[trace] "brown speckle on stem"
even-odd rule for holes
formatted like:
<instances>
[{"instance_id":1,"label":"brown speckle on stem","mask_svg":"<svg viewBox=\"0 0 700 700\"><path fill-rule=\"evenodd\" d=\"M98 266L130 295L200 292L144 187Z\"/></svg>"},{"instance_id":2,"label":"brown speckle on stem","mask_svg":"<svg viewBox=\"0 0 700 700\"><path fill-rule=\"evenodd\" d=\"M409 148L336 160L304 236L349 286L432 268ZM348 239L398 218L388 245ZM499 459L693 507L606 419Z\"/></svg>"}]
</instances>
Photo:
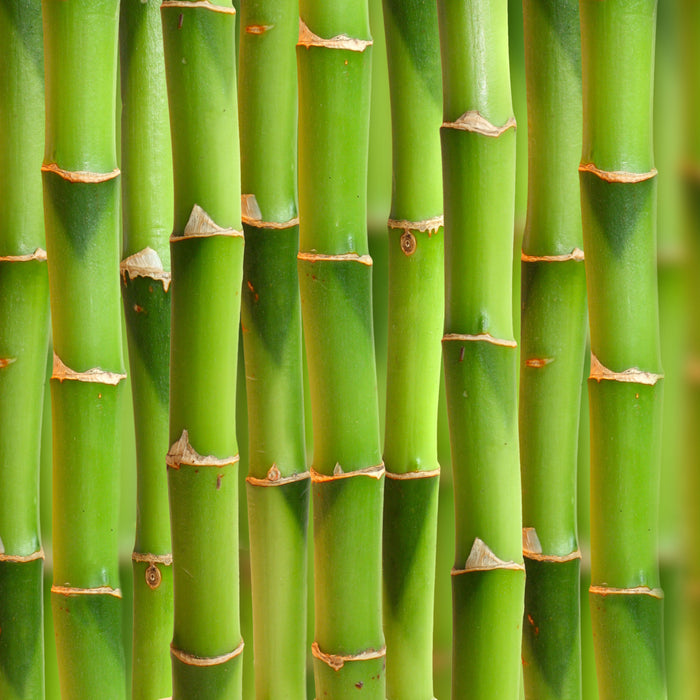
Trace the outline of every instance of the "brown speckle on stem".
<instances>
[{"instance_id":1,"label":"brown speckle on stem","mask_svg":"<svg viewBox=\"0 0 700 700\"><path fill-rule=\"evenodd\" d=\"M248 25L245 29L246 33L254 35L261 35L272 29L274 25Z\"/></svg>"},{"instance_id":2,"label":"brown speckle on stem","mask_svg":"<svg viewBox=\"0 0 700 700\"><path fill-rule=\"evenodd\" d=\"M525 365L530 368L538 369L543 367L553 362L555 358L529 358L525 361Z\"/></svg>"},{"instance_id":3,"label":"brown speckle on stem","mask_svg":"<svg viewBox=\"0 0 700 700\"><path fill-rule=\"evenodd\" d=\"M16 358L0 358L0 369L6 368L8 366L16 361Z\"/></svg>"}]
</instances>

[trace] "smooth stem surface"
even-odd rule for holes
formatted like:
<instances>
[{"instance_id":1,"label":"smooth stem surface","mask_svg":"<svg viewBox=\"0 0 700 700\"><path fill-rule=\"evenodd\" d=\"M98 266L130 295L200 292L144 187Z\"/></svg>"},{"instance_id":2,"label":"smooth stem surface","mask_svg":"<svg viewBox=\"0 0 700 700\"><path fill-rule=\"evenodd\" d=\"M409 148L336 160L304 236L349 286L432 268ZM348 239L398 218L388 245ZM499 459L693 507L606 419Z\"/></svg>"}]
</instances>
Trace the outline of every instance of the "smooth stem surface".
<instances>
[{"instance_id":1,"label":"smooth stem surface","mask_svg":"<svg viewBox=\"0 0 700 700\"><path fill-rule=\"evenodd\" d=\"M591 611L595 638L600 697L604 700L623 697L666 698L662 633L662 596L659 586L657 536L661 400L663 381L659 348L656 260L656 172L653 168L651 120L656 0L615 0L603 3L581 0L581 18L584 120L581 183L583 223L590 319L592 363L589 390L591 414Z\"/></svg>"},{"instance_id":2,"label":"smooth stem surface","mask_svg":"<svg viewBox=\"0 0 700 700\"><path fill-rule=\"evenodd\" d=\"M516 395L516 344L513 338L511 298L515 156L515 132L509 83L507 2L475 0L465 4L438 2L444 92L442 142L445 219L446 308L443 347L455 493L456 544L453 572L453 636L452 697L493 698L516 700L521 686L520 643L523 606L524 572L521 545L521 514Z\"/></svg>"},{"instance_id":3,"label":"smooth stem surface","mask_svg":"<svg viewBox=\"0 0 700 700\"><path fill-rule=\"evenodd\" d=\"M577 165L581 149L581 69L578 1L524 0L526 74L528 90L528 127L529 149L528 212L522 251L522 300L520 390L520 439L523 499L524 552L527 572L523 645L525 696L529 698L581 698L581 659L579 601L579 554L576 521L576 496L579 411L586 332L586 296Z\"/></svg>"},{"instance_id":4,"label":"smooth stem surface","mask_svg":"<svg viewBox=\"0 0 700 700\"><path fill-rule=\"evenodd\" d=\"M170 695L172 691L169 648L173 622L171 549L166 471L163 467L163 454L168 450L168 381L170 337L170 262L169 239L173 218L172 168L161 22L159 1L122 0L120 22L121 89L122 107L122 202L123 238L121 271L122 291L128 338L137 452L137 525L133 559L134 603L132 697L147 699Z\"/></svg>"},{"instance_id":5,"label":"smooth stem surface","mask_svg":"<svg viewBox=\"0 0 700 700\"><path fill-rule=\"evenodd\" d=\"M444 318L444 280L441 169L439 127L441 120L441 79L436 5L424 1L398 2L387 0L384 4L392 109L393 139L393 192L389 228L389 296L386 424L384 450L386 470L384 526L384 627L387 640L387 697L426 699L433 698L432 652L435 562L439 468L437 457L437 410L441 359L439 342Z\"/></svg>"}]
</instances>

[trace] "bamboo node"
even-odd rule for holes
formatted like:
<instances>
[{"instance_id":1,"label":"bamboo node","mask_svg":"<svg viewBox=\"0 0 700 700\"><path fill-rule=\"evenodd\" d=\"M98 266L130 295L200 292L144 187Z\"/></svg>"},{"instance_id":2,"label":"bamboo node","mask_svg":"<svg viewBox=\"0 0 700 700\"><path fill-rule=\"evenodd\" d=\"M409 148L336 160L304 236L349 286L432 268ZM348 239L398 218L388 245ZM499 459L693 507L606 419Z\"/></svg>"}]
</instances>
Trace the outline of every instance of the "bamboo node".
<instances>
[{"instance_id":1,"label":"bamboo node","mask_svg":"<svg viewBox=\"0 0 700 700\"><path fill-rule=\"evenodd\" d=\"M376 659L382 658L386 656L386 647L384 646L379 649L368 649L359 653L350 655L330 654L322 651L316 641L314 641L311 648L313 656L326 664L336 671L340 670L346 662L360 661Z\"/></svg>"},{"instance_id":2,"label":"bamboo node","mask_svg":"<svg viewBox=\"0 0 700 700\"><path fill-rule=\"evenodd\" d=\"M585 258L583 250L576 247L569 253L557 255L531 255L521 252L521 262L567 262L569 261L582 262L586 259Z\"/></svg>"},{"instance_id":3,"label":"bamboo node","mask_svg":"<svg viewBox=\"0 0 700 700\"><path fill-rule=\"evenodd\" d=\"M589 594L598 595L604 597L610 595L647 595L659 599L664 599L664 594L662 588L651 588L647 586L640 586L628 588L619 588L602 585L591 585L589 588Z\"/></svg>"},{"instance_id":4,"label":"bamboo node","mask_svg":"<svg viewBox=\"0 0 700 700\"><path fill-rule=\"evenodd\" d=\"M40 549L28 555L14 555L5 553L4 550L0 552L0 563L28 563L33 561L46 559L43 549ZM0 549L2 549L2 542L0 539Z\"/></svg>"},{"instance_id":5,"label":"bamboo node","mask_svg":"<svg viewBox=\"0 0 700 700\"><path fill-rule=\"evenodd\" d=\"M171 243L187 239L217 236L236 237L243 237L243 231L232 228L224 228L215 223L205 210L197 204L195 204L182 234L173 234L170 238Z\"/></svg>"},{"instance_id":6,"label":"bamboo node","mask_svg":"<svg viewBox=\"0 0 700 700\"><path fill-rule=\"evenodd\" d=\"M315 262L334 261L344 261L357 262L371 267L373 263L372 259L370 255L359 255L353 252L338 254L326 254L311 252L300 251L296 256L299 261Z\"/></svg>"},{"instance_id":7,"label":"bamboo node","mask_svg":"<svg viewBox=\"0 0 700 700\"><path fill-rule=\"evenodd\" d=\"M473 110L463 113L456 121L450 122L443 122L442 128L446 128L471 132L492 138L497 138L510 129L516 129L517 124L515 118L511 116L503 126L497 126L493 124L477 111Z\"/></svg>"},{"instance_id":8,"label":"bamboo node","mask_svg":"<svg viewBox=\"0 0 700 700\"><path fill-rule=\"evenodd\" d=\"M52 593L59 594L68 597L78 595L107 595L122 599L122 591L118 588L113 588L109 586L104 586L92 588L81 588L68 586L52 585L51 590Z\"/></svg>"},{"instance_id":9,"label":"bamboo node","mask_svg":"<svg viewBox=\"0 0 700 700\"><path fill-rule=\"evenodd\" d=\"M105 173L101 173L88 171L72 171L66 170L60 167L55 163L48 163L41 166L41 172L54 173L70 183L96 184L108 181L114 179L120 175L120 171L117 167L110 171Z\"/></svg>"},{"instance_id":10,"label":"bamboo node","mask_svg":"<svg viewBox=\"0 0 700 700\"><path fill-rule=\"evenodd\" d=\"M0 262L24 262L39 261L43 262L47 260L47 254L45 250L41 248L36 248L34 252L29 254L0 256Z\"/></svg>"},{"instance_id":11,"label":"bamboo node","mask_svg":"<svg viewBox=\"0 0 700 700\"><path fill-rule=\"evenodd\" d=\"M524 564L512 561L505 561L499 558L488 546L484 541L477 537L474 541L472 548L463 569L452 568L451 576L460 575L466 573L487 571L503 569L504 570L511 570L524 571Z\"/></svg>"},{"instance_id":12,"label":"bamboo node","mask_svg":"<svg viewBox=\"0 0 700 700\"><path fill-rule=\"evenodd\" d=\"M254 194L241 194L242 223L255 228L283 230L291 228L299 224L299 220L298 216L283 222L265 221L262 218L262 214Z\"/></svg>"},{"instance_id":13,"label":"bamboo node","mask_svg":"<svg viewBox=\"0 0 700 700\"><path fill-rule=\"evenodd\" d=\"M579 549L565 555L558 555L544 554L540 540L534 527L525 527L522 531L522 540L523 556L529 560L554 563L562 563L578 559L581 559L581 553Z\"/></svg>"},{"instance_id":14,"label":"bamboo node","mask_svg":"<svg viewBox=\"0 0 700 700\"><path fill-rule=\"evenodd\" d=\"M170 648L172 656L184 664L194 666L205 667L219 665L227 662L235 658L241 654L244 648L244 642L242 639L238 646L231 652L221 655L213 657L202 657L191 654L176 648L171 644Z\"/></svg>"},{"instance_id":15,"label":"bamboo node","mask_svg":"<svg viewBox=\"0 0 700 700\"><path fill-rule=\"evenodd\" d=\"M131 281L138 277L142 277L151 279L162 282L164 291L167 292L169 288L171 280L171 276L170 272L164 270L161 259L156 251L150 247L146 247L140 251L122 260L120 264L120 271L125 282L127 276Z\"/></svg>"},{"instance_id":16,"label":"bamboo node","mask_svg":"<svg viewBox=\"0 0 700 700\"><path fill-rule=\"evenodd\" d=\"M0 369L3 369L16 362L17 358L14 358L10 357L8 358L0 358Z\"/></svg>"},{"instance_id":17,"label":"bamboo node","mask_svg":"<svg viewBox=\"0 0 700 700\"><path fill-rule=\"evenodd\" d=\"M397 473L386 471L385 474L386 478L393 480L404 480L421 479L439 477L440 475L440 466L439 468L428 470L418 470L407 472Z\"/></svg>"},{"instance_id":18,"label":"bamboo node","mask_svg":"<svg viewBox=\"0 0 700 700\"><path fill-rule=\"evenodd\" d=\"M56 379L61 383L66 380L77 381L87 383L96 383L114 386L118 385L120 381L126 379L126 374L107 371L100 368L92 368L82 372L78 372L66 366L57 354L54 351L53 358L53 369L51 379Z\"/></svg>"},{"instance_id":19,"label":"bamboo node","mask_svg":"<svg viewBox=\"0 0 700 700\"><path fill-rule=\"evenodd\" d=\"M339 463L336 463L332 476L318 472L312 467L310 470L311 481L314 483L320 483L361 476L365 476L379 480L384 476L385 472L384 462L377 465L347 472L344 471Z\"/></svg>"},{"instance_id":20,"label":"bamboo node","mask_svg":"<svg viewBox=\"0 0 700 700\"><path fill-rule=\"evenodd\" d=\"M653 386L660 380L664 378L664 374L658 374L641 370L635 367L627 369L621 372L616 372L609 369L601 363L594 353L591 353L591 365L589 378L595 380L599 383L604 380L615 381L627 383L633 383Z\"/></svg>"},{"instance_id":21,"label":"bamboo node","mask_svg":"<svg viewBox=\"0 0 700 700\"><path fill-rule=\"evenodd\" d=\"M132 561L140 563L156 564L160 564L164 566L168 566L172 565L173 558L171 553L159 555L148 553L132 552Z\"/></svg>"},{"instance_id":22,"label":"bamboo node","mask_svg":"<svg viewBox=\"0 0 700 700\"><path fill-rule=\"evenodd\" d=\"M225 14L235 15L236 13L235 8L216 5L213 4L207 0L163 0L161 4L161 9L166 9L170 7L204 9Z\"/></svg>"},{"instance_id":23,"label":"bamboo node","mask_svg":"<svg viewBox=\"0 0 700 700\"><path fill-rule=\"evenodd\" d=\"M176 442L172 444L166 456L166 462L167 466L175 469L179 469L181 465L192 466L206 466L221 467L236 464L239 460L238 454L229 457L221 458L211 455L202 455L195 450L189 441L189 436L188 431L184 429L180 437Z\"/></svg>"},{"instance_id":24,"label":"bamboo node","mask_svg":"<svg viewBox=\"0 0 700 700\"><path fill-rule=\"evenodd\" d=\"M250 475L246 476L246 482L251 485L255 486L266 487L279 486L300 481L306 480L310 478L310 472L306 471L286 476L282 476L280 470L274 463L268 471L265 478L260 478Z\"/></svg>"},{"instance_id":25,"label":"bamboo node","mask_svg":"<svg viewBox=\"0 0 700 700\"><path fill-rule=\"evenodd\" d=\"M448 333L443 336L442 341L447 342L451 341L486 342L500 346L517 348L517 342L514 340L494 338L490 333L472 334L466 334Z\"/></svg>"},{"instance_id":26,"label":"bamboo node","mask_svg":"<svg viewBox=\"0 0 700 700\"><path fill-rule=\"evenodd\" d=\"M655 167L649 171L644 173L639 173L624 171L607 171L599 169L593 162L582 162L579 166L579 172L587 172L595 175L605 181L611 183L632 184L642 182L654 178L658 173Z\"/></svg>"},{"instance_id":27,"label":"bamboo node","mask_svg":"<svg viewBox=\"0 0 700 700\"><path fill-rule=\"evenodd\" d=\"M309 29L309 28L301 17L299 19L299 35L297 46L304 47L308 49L312 47L347 50L361 53L374 44L372 40L366 40L350 37L344 34L337 35L331 38L326 39L319 36Z\"/></svg>"},{"instance_id":28,"label":"bamboo node","mask_svg":"<svg viewBox=\"0 0 700 700\"><path fill-rule=\"evenodd\" d=\"M420 221L411 221L403 219L388 219L388 228L406 231L412 231L427 232L431 235L438 232L440 228L444 226L444 215L438 216Z\"/></svg>"}]
</instances>

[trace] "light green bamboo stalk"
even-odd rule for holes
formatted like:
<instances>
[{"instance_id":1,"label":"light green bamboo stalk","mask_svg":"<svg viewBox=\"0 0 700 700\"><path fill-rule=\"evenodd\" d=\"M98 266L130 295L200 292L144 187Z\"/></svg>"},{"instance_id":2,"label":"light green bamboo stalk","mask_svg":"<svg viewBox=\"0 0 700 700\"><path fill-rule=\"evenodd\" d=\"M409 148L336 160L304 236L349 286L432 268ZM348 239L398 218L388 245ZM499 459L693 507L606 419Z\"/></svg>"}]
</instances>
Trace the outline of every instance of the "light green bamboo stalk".
<instances>
[{"instance_id":1,"label":"light green bamboo stalk","mask_svg":"<svg viewBox=\"0 0 700 700\"><path fill-rule=\"evenodd\" d=\"M400 2L385 0L384 5L393 121L393 193L389 227L389 295L386 427L384 449L386 471L383 550L384 570L384 626L387 642L387 697L425 700L433 697L433 621L439 468L437 453L437 415L441 357L439 344L444 320L444 279L441 168L439 129L441 121L441 78L436 4L419 0Z\"/></svg>"},{"instance_id":2,"label":"light green bamboo stalk","mask_svg":"<svg viewBox=\"0 0 700 700\"><path fill-rule=\"evenodd\" d=\"M528 190L528 213L522 249L522 312L520 374L520 441L523 488L523 543L527 574L523 644L525 696L529 698L573 699L581 697L580 592L580 557L576 521L578 430L582 372L587 330L585 274L583 262L580 201L577 167L581 149L581 81L580 32L577 0L527 0L523 2L528 109L529 165Z\"/></svg>"},{"instance_id":3,"label":"light green bamboo stalk","mask_svg":"<svg viewBox=\"0 0 700 700\"><path fill-rule=\"evenodd\" d=\"M589 388L591 412L591 606L600 698L665 698L662 609L657 557L657 535L662 377L659 355L658 310L656 266L656 171L653 166L651 118L656 0L580 0L581 19L584 121L582 162L580 172L591 338L591 369Z\"/></svg>"},{"instance_id":4,"label":"light green bamboo stalk","mask_svg":"<svg viewBox=\"0 0 700 700\"><path fill-rule=\"evenodd\" d=\"M518 699L521 685L520 652L524 581L521 541L521 511L516 396L516 343L513 337L511 297L515 159L515 122L512 113L509 79L507 1L472 0L466 3L438 2L442 58L444 100L442 146L445 207L446 314L443 347L455 493L456 533L455 562L453 570L453 640L452 697Z\"/></svg>"},{"instance_id":5,"label":"light green bamboo stalk","mask_svg":"<svg viewBox=\"0 0 700 700\"><path fill-rule=\"evenodd\" d=\"M300 236L299 273L313 420L314 447L313 468L315 579L315 641L312 648L315 658L316 697L355 698L359 688L370 698L385 698L384 647L381 619L381 550L383 473L380 453L371 305L371 259L367 253L366 208L369 87L371 44L366 0L330 3L319 0L302 1L298 53L299 85L299 184Z\"/></svg>"},{"instance_id":6,"label":"light green bamboo stalk","mask_svg":"<svg viewBox=\"0 0 700 700\"><path fill-rule=\"evenodd\" d=\"M115 131L118 16L119 0L45 0L43 7L46 79L46 141L43 175L54 350L54 365L51 383L53 416L53 578L52 597L61 689L63 698L121 698L125 692L124 663L121 641L121 609L118 570L118 511L121 399L124 374L121 342L118 223L119 171L116 167Z\"/></svg>"},{"instance_id":7,"label":"light green bamboo stalk","mask_svg":"<svg viewBox=\"0 0 700 700\"><path fill-rule=\"evenodd\" d=\"M238 583L237 445L235 431L236 369L243 254L241 223L235 63L235 16L230 3L165 1L161 6L172 139L175 194L174 230L171 239L172 277L172 324L170 384L170 442L168 466L174 577L173 698L240 698L243 642L240 633Z\"/></svg>"},{"instance_id":8,"label":"light green bamboo stalk","mask_svg":"<svg viewBox=\"0 0 700 700\"><path fill-rule=\"evenodd\" d=\"M256 0L244 3L241 12L239 98L244 226L246 241L243 293L242 320L248 406L249 470L247 485L253 603L255 690L257 698L306 698L307 537L310 482L305 453L300 307L296 257L299 237L296 198L297 105L296 46L299 25L297 0L287 2Z\"/></svg>"},{"instance_id":9,"label":"light green bamboo stalk","mask_svg":"<svg viewBox=\"0 0 700 700\"><path fill-rule=\"evenodd\" d=\"M166 471L163 467L163 454L168 450L168 382L170 338L170 261L169 240L173 217L172 166L160 9L160 0L121 0L120 40L122 114L123 228L122 292L128 337L137 450L137 514L136 539L133 556L134 600L132 698L150 700L170 695L172 687L169 648L173 622L171 548Z\"/></svg>"},{"instance_id":10,"label":"light green bamboo stalk","mask_svg":"<svg viewBox=\"0 0 700 700\"><path fill-rule=\"evenodd\" d=\"M40 539L38 489L45 364L48 341L48 287L40 170L44 138L44 84L41 3L37 0L13 0L0 5L0 211L0 611L0 697L9 700L44 697L43 597L42 593L43 555Z\"/></svg>"}]
</instances>

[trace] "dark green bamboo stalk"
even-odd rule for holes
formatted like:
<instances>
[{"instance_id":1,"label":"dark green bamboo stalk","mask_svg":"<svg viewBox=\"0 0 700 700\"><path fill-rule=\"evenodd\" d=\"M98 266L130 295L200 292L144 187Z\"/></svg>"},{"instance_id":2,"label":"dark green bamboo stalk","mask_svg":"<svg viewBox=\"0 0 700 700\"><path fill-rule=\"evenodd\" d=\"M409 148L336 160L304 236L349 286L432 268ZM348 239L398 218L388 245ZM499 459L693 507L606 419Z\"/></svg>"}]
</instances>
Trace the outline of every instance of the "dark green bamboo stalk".
<instances>
[{"instance_id":1,"label":"dark green bamboo stalk","mask_svg":"<svg viewBox=\"0 0 700 700\"><path fill-rule=\"evenodd\" d=\"M441 120L441 77L436 4L422 0L403 1L385 0L384 7L392 107L393 137L393 193L389 227L389 296L386 424L384 450L386 471L383 549L384 569L384 626L387 642L387 697L426 700L433 697L433 616L439 468L437 453L437 414L441 356L439 343L444 321L444 280L441 161L439 135Z\"/></svg>"},{"instance_id":2,"label":"dark green bamboo stalk","mask_svg":"<svg viewBox=\"0 0 700 700\"><path fill-rule=\"evenodd\" d=\"M120 40L122 115L123 230L122 291L128 338L137 449L137 511L136 540L133 553L134 601L132 698L150 700L171 695L171 668L169 650L173 621L171 549L166 471L163 467L163 454L168 450L168 382L170 338L170 260L169 241L173 217L172 166L160 9L160 0L121 0Z\"/></svg>"},{"instance_id":3,"label":"dark green bamboo stalk","mask_svg":"<svg viewBox=\"0 0 700 700\"><path fill-rule=\"evenodd\" d=\"M518 699L521 685L520 653L524 581L522 552L519 461L516 395L516 343L513 337L511 297L515 162L515 121L513 117L509 82L507 0L472 0L466 3L438 2L442 56L444 107L441 133L445 198L446 317L443 347L455 493L456 534L455 563L452 573L453 593L453 636L452 697Z\"/></svg>"},{"instance_id":4,"label":"dark green bamboo stalk","mask_svg":"<svg viewBox=\"0 0 700 700\"><path fill-rule=\"evenodd\" d=\"M170 384L170 446L168 464L174 579L174 633L171 649L173 664L173 698L240 698L243 644L240 631L238 591L238 526L237 477L238 450L235 432L236 370L243 255L241 223L235 58L235 11L229 2L167 0L161 6L173 152L175 212L171 249L172 267L172 324Z\"/></svg>"},{"instance_id":5,"label":"dark green bamboo stalk","mask_svg":"<svg viewBox=\"0 0 700 700\"><path fill-rule=\"evenodd\" d=\"M48 287L40 170L44 139L44 84L41 3L37 0L13 0L0 5L0 211L0 425L0 644L0 697L9 700L44 697L43 597L42 593L43 553L40 538L38 488L45 365L48 342Z\"/></svg>"},{"instance_id":6,"label":"dark green bamboo stalk","mask_svg":"<svg viewBox=\"0 0 700 700\"><path fill-rule=\"evenodd\" d=\"M314 438L313 468L315 579L315 641L312 648L315 658L316 697L355 698L360 688L368 698L385 698L384 647L381 616L381 545L384 468L381 462L371 309L371 259L367 252L366 203L369 90L371 44L366 0L340 2L302 1L298 53L299 87L299 183L300 237L299 274L309 374Z\"/></svg>"},{"instance_id":7,"label":"dark green bamboo stalk","mask_svg":"<svg viewBox=\"0 0 700 700\"><path fill-rule=\"evenodd\" d=\"M520 375L520 441L523 488L523 543L527 574L523 644L525 696L542 700L581 697L580 594L580 557L576 521L576 498L579 412L582 374L587 330L585 274L583 262L580 199L577 168L581 147L581 81L580 30L577 0L524 0L524 16L529 148L528 211L522 250L522 309Z\"/></svg>"},{"instance_id":8,"label":"dark green bamboo stalk","mask_svg":"<svg viewBox=\"0 0 700 700\"><path fill-rule=\"evenodd\" d=\"M118 570L118 526L121 399L124 374L121 341L118 223L119 171L116 166L115 132L118 19L119 0L45 0L43 7L46 79L46 141L43 175L54 350L54 365L51 383L53 416L53 578L52 597L61 689L64 698L121 698L125 691L124 662L121 641L121 609Z\"/></svg>"},{"instance_id":9,"label":"dark green bamboo stalk","mask_svg":"<svg viewBox=\"0 0 700 700\"><path fill-rule=\"evenodd\" d=\"M241 15L239 101L244 228L246 240L243 293L242 320L248 406L249 466L247 485L253 603L255 685L256 698L306 698L307 537L310 482L305 453L301 335L301 317L296 259L299 236L296 200L297 103L296 46L299 25L297 0L280 1L255 0L243 3Z\"/></svg>"},{"instance_id":10,"label":"dark green bamboo stalk","mask_svg":"<svg viewBox=\"0 0 700 700\"><path fill-rule=\"evenodd\" d=\"M665 698L662 613L663 605L657 562L657 533L662 380L659 347L656 259L656 171L653 164L651 118L656 0L580 0L583 74L583 154L580 174L591 336L591 369L589 388L591 412L591 607L600 698Z\"/></svg>"}]
</instances>

